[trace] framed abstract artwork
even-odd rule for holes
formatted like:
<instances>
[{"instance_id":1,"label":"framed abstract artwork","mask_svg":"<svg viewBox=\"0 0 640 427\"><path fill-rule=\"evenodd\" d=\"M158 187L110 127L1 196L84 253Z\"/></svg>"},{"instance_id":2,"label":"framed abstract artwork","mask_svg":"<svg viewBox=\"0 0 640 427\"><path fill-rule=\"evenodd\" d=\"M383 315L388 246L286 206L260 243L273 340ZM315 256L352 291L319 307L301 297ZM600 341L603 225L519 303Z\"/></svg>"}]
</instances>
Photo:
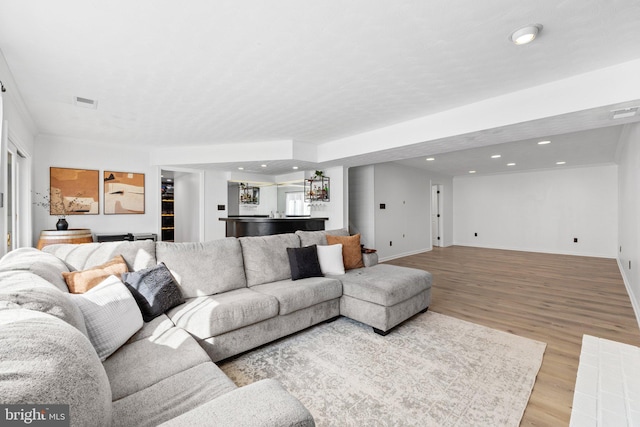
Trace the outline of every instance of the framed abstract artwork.
<instances>
[{"instance_id":1,"label":"framed abstract artwork","mask_svg":"<svg viewBox=\"0 0 640 427\"><path fill-rule=\"evenodd\" d=\"M99 170L94 170L50 167L50 215L64 216L71 215L99 214Z\"/></svg>"},{"instance_id":2,"label":"framed abstract artwork","mask_svg":"<svg viewBox=\"0 0 640 427\"><path fill-rule=\"evenodd\" d=\"M104 214L145 214L145 175L142 173L118 172L112 171L104 171Z\"/></svg>"}]
</instances>

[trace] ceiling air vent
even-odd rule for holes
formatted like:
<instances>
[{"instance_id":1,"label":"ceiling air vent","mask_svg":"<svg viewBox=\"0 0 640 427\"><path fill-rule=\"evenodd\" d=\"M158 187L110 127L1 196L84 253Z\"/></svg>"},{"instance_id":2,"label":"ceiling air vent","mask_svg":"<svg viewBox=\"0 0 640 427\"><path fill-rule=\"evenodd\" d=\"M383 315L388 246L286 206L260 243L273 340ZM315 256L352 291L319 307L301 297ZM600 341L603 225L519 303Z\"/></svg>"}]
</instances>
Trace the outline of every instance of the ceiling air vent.
<instances>
[{"instance_id":1,"label":"ceiling air vent","mask_svg":"<svg viewBox=\"0 0 640 427\"><path fill-rule=\"evenodd\" d=\"M611 111L612 115L612 119L620 119L635 116L639 108L640 107L628 107L630 108L625 108Z\"/></svg>"},{"instance_id":2,"label":"ceiling air vent","mask_svg":"<svg viewBox=\"0 0 640 427\"><path fill-rule=\"evenodd\" d=\"M90 109L97 109L97 101L95 100L90 99L76 96L75 98L74 96L74 104L79 107Z\"/></svg>"}]
</instances>

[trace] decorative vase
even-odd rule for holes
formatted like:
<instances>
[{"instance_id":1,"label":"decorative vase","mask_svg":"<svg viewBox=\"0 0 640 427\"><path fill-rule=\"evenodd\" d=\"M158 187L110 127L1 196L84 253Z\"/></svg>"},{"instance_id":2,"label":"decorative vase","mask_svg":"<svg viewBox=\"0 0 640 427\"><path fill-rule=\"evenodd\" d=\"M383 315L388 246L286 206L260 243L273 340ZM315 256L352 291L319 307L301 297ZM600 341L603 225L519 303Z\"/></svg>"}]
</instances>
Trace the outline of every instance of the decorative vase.
<instances>
[{"instance_id":1,"label":"decorative vase","mask_svg":"<svg viewBox=\"0 0 640 427\"><path fill-rule=\"evenodd\" d=\"M69 225L65 218L59 218L59 219L56 224L56 229L59 230L67 230L69 226Z\"/></svg>"}]
</instances>

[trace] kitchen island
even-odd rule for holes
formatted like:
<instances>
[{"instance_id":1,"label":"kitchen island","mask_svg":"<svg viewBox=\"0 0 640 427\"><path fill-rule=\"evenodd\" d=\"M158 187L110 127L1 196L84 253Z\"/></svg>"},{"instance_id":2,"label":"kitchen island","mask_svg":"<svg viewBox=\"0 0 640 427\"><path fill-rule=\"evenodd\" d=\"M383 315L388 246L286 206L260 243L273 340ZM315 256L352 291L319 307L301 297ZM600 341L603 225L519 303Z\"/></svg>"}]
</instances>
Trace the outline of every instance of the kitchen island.
<instances>
[{"instance_id":1,"label":"kitchen island","mask_svg":"<svg viewBox=\"0 0 640 427\"><path fill-rule=\"evenodd\" d=\"M325 222L329 218L315 217L292 217L274 218L259 216L236 216L238 217L220 218L218 220L226 222L226 237L262 236L289 233L299 230L308 231L316 231L325 229Z\"/></svg>"}]
</instances>

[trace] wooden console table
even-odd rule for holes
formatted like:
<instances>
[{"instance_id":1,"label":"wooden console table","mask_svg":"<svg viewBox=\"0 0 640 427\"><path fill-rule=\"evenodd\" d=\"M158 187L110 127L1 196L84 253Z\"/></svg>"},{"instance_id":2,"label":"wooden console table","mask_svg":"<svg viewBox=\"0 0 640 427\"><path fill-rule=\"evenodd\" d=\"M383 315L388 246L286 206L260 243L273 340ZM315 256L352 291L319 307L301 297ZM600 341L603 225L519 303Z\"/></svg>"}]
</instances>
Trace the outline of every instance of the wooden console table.
<instances>
[{"instance_id":1,"label":"wooden console table","mask_svg":"<svg viewBox=\"0 0 640 427\"><path fill-rule=\"evenodd\" d=\"M93 242L92 234L90 229L70 229L66 230L43 230L41 231L39 240L37 244L37 249L41 249L46 246L54 244L73 243L89 243Z\"/></svg>"}]
</instances>

